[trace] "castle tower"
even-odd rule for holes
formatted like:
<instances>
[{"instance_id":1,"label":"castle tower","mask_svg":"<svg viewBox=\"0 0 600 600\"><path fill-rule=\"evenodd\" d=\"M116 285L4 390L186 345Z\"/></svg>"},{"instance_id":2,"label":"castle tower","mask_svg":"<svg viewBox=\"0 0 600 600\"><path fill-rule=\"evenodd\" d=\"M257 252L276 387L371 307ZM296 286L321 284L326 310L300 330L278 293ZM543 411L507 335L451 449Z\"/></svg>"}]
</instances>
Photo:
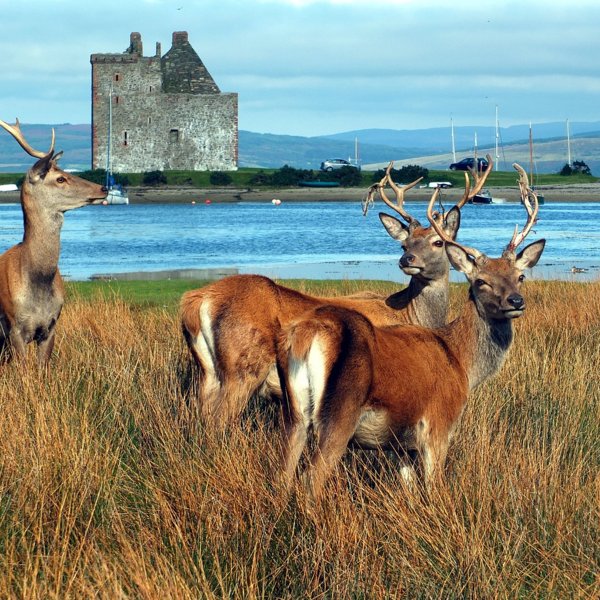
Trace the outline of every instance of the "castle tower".
<instances>
[{"instance_id":1,"label":"castle tower","mask_svg":"<svg viewBox=\"0 0 600 600\"><path fill-rule=\"evenodd\" d=\"M112 115L110 154L112 171L117 172L144 172L156 170L200 170L225 171L237 169L238 147L238 98L236 93L222 93L199 57L189 43L187 32L174 32L170 49L163 57L158 42L154 56L144 57L141 35L136 32L130 34L130 46L122 53L91 55L92 75L92 168L107 168L109 128L109 113ZM109 112L110 98L112 107Z\"/></svg>"}]
</instances>

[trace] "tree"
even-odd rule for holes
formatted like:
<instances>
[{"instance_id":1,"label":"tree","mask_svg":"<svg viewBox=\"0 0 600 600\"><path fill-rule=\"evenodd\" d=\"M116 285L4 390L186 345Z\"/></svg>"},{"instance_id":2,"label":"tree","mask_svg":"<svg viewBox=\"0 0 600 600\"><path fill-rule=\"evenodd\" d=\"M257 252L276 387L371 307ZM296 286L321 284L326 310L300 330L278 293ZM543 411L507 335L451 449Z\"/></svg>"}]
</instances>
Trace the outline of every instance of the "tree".
<instances>
[{"instance_id":1,"label":"tree","mask_svg":"<svg viewBox=\"0 0 600 600\"><path fill-rule=\"evenodd\" d=\"M212 185L222 186L226 186L232 184L232 177L227 173L219 171L211 172L209 180Z\"/></svg>"},{"instance_id":2,"label":"tree","mask_svg":"<svg viewBox=\"0 0 600 600\"><path fill-rule=\"evenodd\" d=\"M409 183L416 180L420 177L427 178L429 174L429 172L427 168L417 165L406 165L398 169L391 168L390 175L393 181L397 183ZM385 169L380 169L373 174L373 181L377 182L381 180L385 174Z\"/></svg>"},{"instance_id":3,"label":"tree","mask_svg":"<svg viewBox=\"0 0 600 600\"><path fill-rule=\"evenodd\" d=\"M144 173L142 181L144 185L153 186L167 183L167 179L164 173L158 169L154 171L146 172Z\"/></svg>"},{"instance_id":4,"label":"tree","mask_svg":"<svg viewBox=\"0 0 600 600\"><path fill-rule=\"evenodd\" d=\"M562 176L569 176L578 174L583 175L592 175L591 171L588 165L583 161L574 161L571 166L567 163L563 166L559 174Z\"/></svg>"}]
</instances>

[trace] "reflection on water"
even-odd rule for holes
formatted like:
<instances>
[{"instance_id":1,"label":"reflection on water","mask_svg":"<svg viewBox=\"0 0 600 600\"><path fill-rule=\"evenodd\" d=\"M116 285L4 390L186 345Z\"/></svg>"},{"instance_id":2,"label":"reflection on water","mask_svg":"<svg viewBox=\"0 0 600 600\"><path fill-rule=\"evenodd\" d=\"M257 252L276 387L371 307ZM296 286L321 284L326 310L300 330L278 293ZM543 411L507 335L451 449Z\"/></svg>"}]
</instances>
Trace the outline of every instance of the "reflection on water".
<instances>
[{"instance_id":1,"label":"reflection on water","mask_svg":"<svg viewBox=\"0 0 600 600\"><path fill-rule=\"evenodd\" d=\"M376 214L385 207L379 204L364 218L358 202L290 203L274 206L270 203L137 205L121 206L91 206L66 214L62 237L61 270L71 279L85 279L94 274L175 269L233 267L243 272L257 272L276 277L351 278L371 278L403 281L407 279L398 269L397 262L401 252L399 245L386 234ZM600 274L600 203L548 203L540 208L538 223L529 237L531 241L543 237L547 239L546 250L534 272L536 277L582 280L597 279ZM524 210L516 203L487 206L468 205L463 208L459 240L497 257L510 238L515 225L524 223ZM5 250L22 238L22 217L19 205L0 205L0 249ZM413 202L408 205L411 213L425 223L425 203ZM571 274L572 265L588 268L586 273Z\"/></svg>"}]
</instances>

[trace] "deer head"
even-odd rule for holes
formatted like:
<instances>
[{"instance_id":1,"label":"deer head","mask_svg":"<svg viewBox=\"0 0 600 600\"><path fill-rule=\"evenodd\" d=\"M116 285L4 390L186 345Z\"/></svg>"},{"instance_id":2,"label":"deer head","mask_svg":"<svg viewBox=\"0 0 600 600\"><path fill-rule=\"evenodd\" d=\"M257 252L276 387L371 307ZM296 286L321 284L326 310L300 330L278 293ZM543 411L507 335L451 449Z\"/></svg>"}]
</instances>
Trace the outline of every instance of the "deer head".
<instances>
[{"instance_id":1,"label":"deer head","mask_svg":"<svg viewBox=\"0 0 600 600\"><path fill-rule=\"evenodd\" d=\"M57 164L63 152L54 152L55 133L53 128L51 146L47 153L33 149L25 139L17 118L15 124L11 125L0 119L0 126L13 136L25 151L31 156L39 160L29 169L23 183L22 196L24 208L33 208L34 205L43 212L50 214L61 213L100 201L106 197L107 192L103 187L68 173L60 169Z\"/></svg>"},{"instance_id":2,"label":"deer head","mask_svg":"<svg viewBox=\"0 0 600 600\"><path fill-rule=\"evenodd\" d=\"M377 192L385 204L398 213L405 223L394 217L385 213L379 213L379 217L389 235L401 243L403 253L398 264L405 274L425 280L439 279L448 273L448 260L444 248L444 239L455 240L460 226L460 210L468 200L480 191L493 167L492 158L488 156L488 167L483 173L471 172L474 182L472 189L469 174L465 172L465 191L459 202L449 210L435 213L434 218L444 232L444 237L440 237L437 231L430 226L423 227L417 219L408 213L404 205L404 194L420 182L422 177L403 187L396 186L391 177L392 162L388 165L384 177L370 188L367 196L373 198ZM396 196L395 203L388 198L384 187L389 184Z\"/></svg>"},{"instance_id":3,"label":"deer head","mask_svg":"<svg viewBox=\"0 0 600 600\"><path fill-rule=\"evenodd\" d=\"M445 238L447 257L454 268L464 273L470 285L470 293L476 304L479 314L485 318L498 320L515 318L521 316L525 308L525 301L520 292L521 285L525 278L524 271L536 265L546 244L544 239L529 244L516 255L516 249L524 240L535 222L539 207L536 194L530 187L525 171L516 163L512 166L520 173L519 183L522 201L527 213L527 222L520 233L517 225L511 239L500 258L490 258L476 249L464 246L449 238ZM442 238L446 234L438 223L433 210L438 190L435 191L431 199L426 213L433 227Z\"/></svg>"}]
</instances>

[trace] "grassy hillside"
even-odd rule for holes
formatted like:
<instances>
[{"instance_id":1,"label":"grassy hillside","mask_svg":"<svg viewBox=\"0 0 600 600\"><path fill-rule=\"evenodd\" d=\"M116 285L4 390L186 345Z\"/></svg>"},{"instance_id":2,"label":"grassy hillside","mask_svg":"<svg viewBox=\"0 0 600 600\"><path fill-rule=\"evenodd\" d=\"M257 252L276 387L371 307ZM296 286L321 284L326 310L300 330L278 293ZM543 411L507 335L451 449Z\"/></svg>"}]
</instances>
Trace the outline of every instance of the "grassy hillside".
<instances>
[{"instance_id":1,"label":"grassy hillside","mask_svg":"<svg viewBox=\"0 0 600 600\"><path fill-rule=\"evenodd\" d=\"M58 327L56 350L49 376L13 363L2 370L0 380L0 596L4 598L543 598L594 598L600 591L598 492L600 390L596 372L600 359L600 284L526 283L527 314L516 323L516 341L500 374L472 394L450 450L445 482L435 485L428 499L403 487L394 457L351 452L329 483L323 504L311 511L301 490L289 496L276 482L277 411L251 410L243 425L222 438L201 427L190 386L192 379L176 316L176 298L157 288L151 303L145 290L136 300L107 287L105 294L69 285L69 297ZM452 313L465 300L465 286L452 286ZM383 293L393 289L391 284L370 284ZM320 293L337 293L332 282ZM302 290L315 291L310 282L303 283Z\"/></svg>"},{"instance_id":2,"label":"grassy hillside","mask_svg":"<svg viewBox=\"0 0 600 600\"><path fill-rule=\"evenodd\" d=\"M324 159L353 157L355 152L355 139L359 140L359 154L363 165L385 163L391 159L443 170L450 164L450 127L415 130L367 129L316 137L306 137L256 133L243 130L239 132L239 166L247 167L279 168L285 164L304 169L316 169ZM566 160L566 147L564 122L534 125L537 169L540 173L558 172ZM91 125L56 124L57 148L64 150L63 167L81 170L91 168ZM600 173L600 123L571 123L573 160L584 160L596 172ZM529 152L527 144L528 126L501 127L502 169L508 169L513 160L529 164ZM0 172L24 172L32 162L8 134L0 129ZM477 130L481 155L494 144L495 132L493 127L464 126L455 128L457 150L461 157L472 154L473 133ZM51 125L23 124L22 129L34 148L49 148Z\"/></svg>"}]
</instances>

